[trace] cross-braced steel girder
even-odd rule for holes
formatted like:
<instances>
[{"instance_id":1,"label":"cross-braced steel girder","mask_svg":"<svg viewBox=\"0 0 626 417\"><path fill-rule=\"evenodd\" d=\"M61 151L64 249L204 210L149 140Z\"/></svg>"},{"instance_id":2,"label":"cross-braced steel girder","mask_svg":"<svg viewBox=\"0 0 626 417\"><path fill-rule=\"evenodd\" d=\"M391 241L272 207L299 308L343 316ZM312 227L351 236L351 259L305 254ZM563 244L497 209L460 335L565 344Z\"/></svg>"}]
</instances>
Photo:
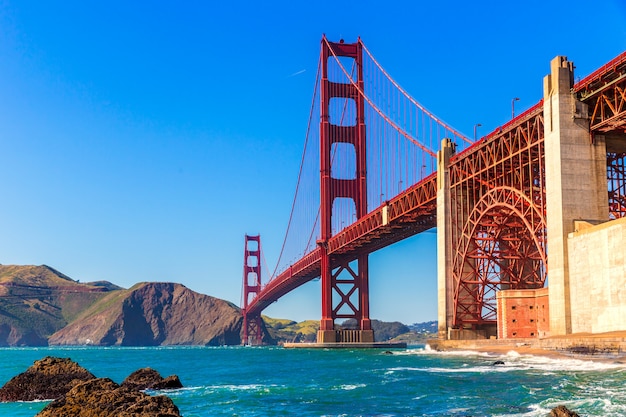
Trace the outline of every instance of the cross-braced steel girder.
<instances>
[{"instance_id":1,"label":"cross-braced steel girder","mask_svg":"<svg viewBox=\"0 0 626 417\"><path fill-rule=\"evenodd\" d=\"M607 153L607 169L608 191L609 215L611 219L616 219L626 217L626 153Z\"/></svg>"},{"instance_id":2,"label":"cross-braced steel girder","mask_svg":"<svg viewBox=\"0 0 626 417\"><path fill-rule=\"evenodd\" d=\"M518 123L492 135L462 158L452 158L450 165L451 232L452 246L452 276L454 288L453 327L467 327L478 328L482 325L496 324L496 291L504 289L540 288L544 285L547 273L546 266L545 175L543 149L543 124L542 107L537 105L525 113Z\"/></svg>"},{"instance_id":3,"label":"cross-braced steel girder","mask_svg":"<svg viewBox=\"0 0 626 417\"><path fill-rule=\"evenodd\" d=\"M590 122L590 129L594 134L599 133L615 132L626 133L626 51L574 86L578 98L589 106Z\"/></svg>"}]
</instances>

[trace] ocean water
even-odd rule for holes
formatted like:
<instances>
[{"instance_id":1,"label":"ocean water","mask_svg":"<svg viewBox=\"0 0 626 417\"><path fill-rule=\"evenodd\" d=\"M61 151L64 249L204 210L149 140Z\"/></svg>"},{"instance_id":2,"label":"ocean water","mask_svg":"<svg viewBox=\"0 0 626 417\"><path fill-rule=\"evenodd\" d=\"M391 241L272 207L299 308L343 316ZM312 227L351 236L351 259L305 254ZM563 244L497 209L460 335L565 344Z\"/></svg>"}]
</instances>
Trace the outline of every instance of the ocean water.
<instances>
[{"instance_id":1,"label":"ocean water","mask_svg":"<svg viewBox=\"0 0 626 417\"><path fill-rule=\"evenodd\" d=\"M597 363L573 359L561 360L515 354L489 355L469 352L439 353L424 347L395 350L390 355L380 350L323 350L285 349L278 347L181 347L119 348L76 347L72 348L0 348L0 385L28 368L35 360L48 356L69 357L100 377L109 377L119 383L132 372L141 367L152 367L164 375L177 374L186 388L162 392L171 397L185 417L204 416L460 416L546 416L553 407L562 404L584 416L626 416L626 365L617 362ZM34 416L48 402L27 402L23 403L0 403L0 416ZM493 366L495 360L505 361L504 365Z\"/></svg>"}]
</instances>

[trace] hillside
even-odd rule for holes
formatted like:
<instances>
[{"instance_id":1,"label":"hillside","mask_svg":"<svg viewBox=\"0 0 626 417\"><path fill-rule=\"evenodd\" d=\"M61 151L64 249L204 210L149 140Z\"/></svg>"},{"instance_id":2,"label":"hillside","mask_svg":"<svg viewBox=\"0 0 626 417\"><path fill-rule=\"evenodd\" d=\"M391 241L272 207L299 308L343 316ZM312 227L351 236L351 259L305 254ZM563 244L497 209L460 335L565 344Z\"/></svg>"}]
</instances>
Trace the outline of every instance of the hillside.
<instances>
[{"instance_id":1,"label":"hillside","mask_svg":"<svg viewBox=\"0 0 626 417\"><path fill-rule=\"evenodd\" d=\"M270 335L273 340L279 343L290 342L312 342L316 341L317 333L319 326L319 321L313 320L304 321L299 323L288 319L276 319L265 316L262 316L263 320Z\"/></svg>"},{"instance_id":2,"label":"hillside","mask_svg":"<svg viewBox=\"0 0 626 417\"><path fill-rule=\"evenodd\" d=\"M411 344L422 344L433 334L428 331L434 328L436 331L436 322L418 323L408 326L398 322L385 322L377 320L372 320L372 326L376 341L399 341ZM319 325L319 321L315 320L309 320L301 322L297 322L286 319L277 319L263 316L263 319L272 338L279 343L308 342L315 342ZM357 327L355 320L345 320L339 327L348 329Z\"/></svg>"},{"instance_id":3,"label":"hillside","mask_svg":"<svg viewBox=\"0 0 626 417\"><path fill-rule=\"evenodd\" d=\"M240 309L231 303L192 291L180 284L168 283L140 283L126 290L106 281L81 283L46 265L32 266L0 265L0 346L90 345L111 346L204 345L237 345L241 343L242 318ZM300 322L263 316L267 331L264 337L265 343L302 342L315 342L320 322L315 320ZM377 342L400 338L409 343L420 342L432 329L436 329L436 322L411 325L412 331L399 322L389 323L371 320ZM355 324L347 321L340 326L348 328Z\"/></svg>"},{"instance_id":4,"label":"hillside","mask_svg":"<svg viewBox=\"0 0 626 417\"><path fill-rule=\"evenodd\" d=\"M242 318L239 308L226 301L194 292L180 284L168 283L141 283L128 290L121 290L112 292L92 305L71 323L51 336L48 342L52 345L82 345L86 344L106 346L206 345L235 345L241 342L240 337Z\"/></svg>"},{"instance_id":5,"label":"hillside","mask_svg":"<svg viewBox=\"0 0 626 417\"><path fill-rule=\"evenodd\" d=\"M89 283L82 284L45 265L33 266L0 265L0 346L42 346L47 345L47 338L76 318L76 316L86 308L107 295L110 291L119 287L107 282Z\"/></svg>"},{"instance_id":6,"label":"hillside","mask_svg":"<svg viewBox=\"0 0 626 417\"><path fill-rule=\"evenodd\" d=\"M124 289L106 281L81 283L45 265L33 266L0 265L0 346L93 345L147 346L162 345L209 345L240 344L242 317L239 308L228 302L192 291L180 284L168 283L140 283L129 289Z\"/></svg>"}]
</instances>

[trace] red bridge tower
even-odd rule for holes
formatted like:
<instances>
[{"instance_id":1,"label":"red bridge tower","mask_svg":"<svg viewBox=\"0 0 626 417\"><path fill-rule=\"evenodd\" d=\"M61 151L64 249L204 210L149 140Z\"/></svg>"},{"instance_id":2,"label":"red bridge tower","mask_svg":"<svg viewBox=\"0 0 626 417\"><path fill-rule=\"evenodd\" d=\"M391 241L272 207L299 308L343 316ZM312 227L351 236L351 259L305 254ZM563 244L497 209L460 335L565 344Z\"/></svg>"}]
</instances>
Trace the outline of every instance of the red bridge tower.
<instances>
[{"instance_id":1,"label":"red bridge tower","mask_svg":"<svg viewBox=\"0 0 626 417\"><path fill-rule=\"evenodd\" d=\"M333 270L331 268L331 256L328 252L328 242L332 235L332 224L333 202L338 198L353 200L357 220L367 215L365 105L363 95L363 70L362 45L360 39L352 44L328 42L324 36L321 43L321 62L320 143L321 235L318 243L321 249L322 316L317 339L318 343L360 342L365 343L374 341L369 315L368 264L368 253L361 253L356 258L332 259ZM352 145L354 152L346 152L355 158L354 165L356 169L352 177L344 178L333 177L331 152L340 144ZM356 83L349 81L344 83L329 79L328 60L338 60L339 56L354 60L357 77ZM335 323L336 319L355 319L359 327L357 331L335 331ZM339 108L349 107L355 109L355 120L343 120L334 116L338 113Z\"/></svg>"},{"instance_id":2,"label":"red bridge tower","mask_svg":"<svg viewBox=\"0 0 626 417\"><path fill-rule=\"evenodd\" d=\"M242 312L243 316L242 343L245 345L262 345L263 329L262 320L259 314L250 315L247 311L248 305L252 298L256 297L261 290L261 248L260 235L253 236L245 235L244 252L243 287L243 307Z\"/></svg>"}]
</instances>

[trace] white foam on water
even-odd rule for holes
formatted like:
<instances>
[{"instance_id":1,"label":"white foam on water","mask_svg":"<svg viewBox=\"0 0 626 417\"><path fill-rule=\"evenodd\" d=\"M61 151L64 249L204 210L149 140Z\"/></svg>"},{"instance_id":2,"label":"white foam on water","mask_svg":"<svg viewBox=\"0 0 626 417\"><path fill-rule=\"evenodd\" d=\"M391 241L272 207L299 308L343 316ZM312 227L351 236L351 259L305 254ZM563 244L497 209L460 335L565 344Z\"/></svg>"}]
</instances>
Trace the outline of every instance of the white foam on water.
<instances>
[{"instance_id":1,"label":"white foam on water","mask_svg":"<svg viewBox=\"0 0 626 417\"><path fill-rule=\"evenodd\" d=\"M198 386L186 387L170 390L168 390L168 393L172 394L189 392L210 391L229 391L233 392L240 391L258 391L269 392L269 389L279 387L279 385L273 384L266 385L264 384L243 384L239 385L231 384L226 384L224 385L214 385Z\"/></svg>"},{"instance_id":2,"label":"white foam on water","mask_svg":"<svg viewBox=\"0 0 626 417\"><path fill-rule=\"evenodd\" d=\"M576 358L560 358L523 354L513 350L503 354L498 354L470 351L436 351L425 349L410 349L401 353L405 355L425 355L444 358L467 358L472 360L453 367L447 366L413 367L409 366L388 368L386 374L409 371L446 374L463 373L498 373L529 370L543 372L548 375L558 372L594 372L611 371L626 372L626 364L614 362L585 360ZM496 364L496 362L503 362L503 364Z\"/></svg>"},{"instance_id":3,"label":"white foam on water","mask_svg":"<svg viewBox=\"0 0 626 417\"><path fill-rule=\"evenodd\" d=\"M20 403L38 403L51 402L55 400L53 399L35 399L37 400L23 401L7 401L7 403L11 402Z\"/></svg>"},{"instance_id":4,"label":"white foam on water","mask_svg":"<svg viewBox=\"0 0 626 417\"><path fill-rule=\"evenodd\" d=\"M491 417L544 417L550 414L551 408L544 407L539 404L533 404L528 407L529 411L527 412L511 414L507 413L508 414L495 414Z\"/></svg>"},{"instance_id":5,"label":"white foam on water","mask_svg":"<svg viewBox=\"0 0 626 417\"><path fill-rule=\"evenodd\" d=\"M251 384L244 384L240 385L216 385L208 386L209 389L223 390L236 391L261 391L268 390L273 387L277 387L277 385L252 384Z\"/></svg>"},{"instance_id":6,"label":"white foam on water","mask_svg":"<svg viewBox=\"0 0 626 417\"><path fill-rule=\"evenodd\" d=\"M363 388L367 386L366 384L344 384L337 387L333 389L347 390L346 391L354 390L359 388Z\"/></svg>"},{"instance_id":7,"label":"white foam on water","mask_svg":"<svg viewBox=\"0 0 626 417\"><path fill-rule=\"evenodd\" d=\"M412 349L408 349L405 351L394 352L394 354L399 355L425 355L442 356L461 357L465 356L470 357L487 357L492 356L488 353L469 350L460 350L440 351L432 350L428 344L424 348Z\"/></svg>"},{"instance_id":8,"label":"white foam on water","mask_svg":"<svg viewBox=\"0 0 626 417\"><path fill-rule=\"evenodd\" d=\"M626 363L612 362L605 360L601 361L589 359L569 358L559 358L537 355L521 354L513 349L505 354L497 354L467 350L439 351L432 350L428 345L423 349L411 349L402 353L412 355L425 355L443 357L462 357L486 359L493 361L502 361L506 364L487 368L493 371L504 371L511 370L511 364L518 369L532 368L544 370L549 372L566 371L602 371L622 369L626 371ZM469 367L465 371L473 368ZM484 367L478 367L479 370Z\"/></svg>"}]
</instances>

